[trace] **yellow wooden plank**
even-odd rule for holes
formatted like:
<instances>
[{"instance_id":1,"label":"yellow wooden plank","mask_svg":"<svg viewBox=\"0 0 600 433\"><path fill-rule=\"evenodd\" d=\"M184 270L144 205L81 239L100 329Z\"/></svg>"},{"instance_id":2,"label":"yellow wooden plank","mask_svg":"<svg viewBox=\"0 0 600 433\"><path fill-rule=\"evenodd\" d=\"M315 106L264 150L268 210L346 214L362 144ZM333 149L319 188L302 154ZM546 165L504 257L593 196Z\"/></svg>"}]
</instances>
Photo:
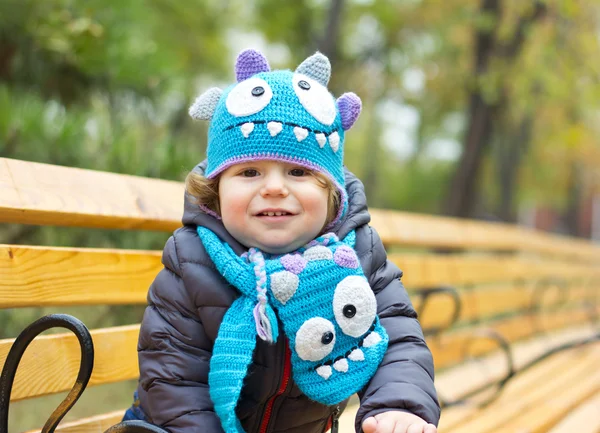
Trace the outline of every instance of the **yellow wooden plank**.
<instances>
[{"instance_id":1,"label":"yellow wooden plank","mask_svg":"<svg viewBox=\"0 0 600 433\"><path fill-rule=\"evenodd\" d=\"M159 230L171 231L180 226L180 220L183 207L183 183L177 182L51 165L10 159L0 158L1 177L0 182L0 222L6 222L47 225Z\"/></svg>"},{"instance_id":2,"label":"yellow wooden plank","mask_svg":"<svg viewBox=\"0 0 600 433\"><path fill-rule=\"evenodd\" d=\"M483 222L477 221L377 209L371 209L372 225L381 232L381 236L385 243L392 245L448 248L483 249L501 251L512 251L516 250L534 252L575 259L597 260L600 256L600 248L586 241L578 240L564 236L552 235L508 224Z\"/></svg>"},{"instance_id":3,"label":"yellow wooden plank","mask_svg":"<svg viewBox=\"0 0 600 433\"><path fill-rule=\"evenodd\" d=\"M573 410L583 402L587 400L600 391L600 373L597 368L600 357L600 353L597 352L596 363L592 370L588 372L588 376L579 381L572 384L564 389L560 389L556 392L545 396L534 404L528 411L526 415L522 413L512 419L500 429L494 431L500 433L511 433L515 431L527 431L533 433L545 433L559 422ZM565 368L573 368L570 365Z\"/></svg>"},{"instance_id":4,"label":"yellow wooden plank","mask_svg":"<svg viewBox=\"0 0 600 433\"><path fill-rule=\"evenodd\" d=\"M145 304L149 285L162 267L160 252L154 251L37 247L9 245L0 245L0 308L35 306L89 304Z\"/></svg>"},{"instance_id":5,"label":"yellow wooden plank","mask_svg":"<svg viewBox=\"0 0 600 433\"><path fill-rule=\"evenodd\" d=\"M517 256L510 256L497 254L475 255L451 254L447 255L437 254L410 254L394 253L389 255L389 259L404 271L402 280L407 288L411 290L429 287L462 285L466 286L496 282L530 281L545 278L579 279L589 280L594 277L600 276L600 268L594 264L588 265L577 263L570 263L554 260L529 259Z\"/></svg>"},{"instance_id":6,"label":"yellow wooden plank","mask_svg":"<svg viewBox=\"0 0 600 433\"><path fill-rule=\"evenodd\" d=\"M507 318L481 325L481 329L489 328L498 331L508 342L513 342L534 336L542 333L572 326L589 321L588 311L581 309L568 310ZM468 328L442 334L438 336L431 336L426 339L433 356L435 365L437 369L443 368L458 364L464 361L465 346L472 340L473 333L478 328ZM497 349L498 345L493 340L478 338L471 346L470 355L482 355Z\"/></svg>"},{"instance_id":7,"label":"yellow wooden plank","mask_svg":"<svg viewBox=\"0 0 600 433\"><path fill-rule=\"evenodd\" d=\"M73 334L56 334L36 338L27 349L20 363L15 379L11 396L12 401L70 390L77 376L80 360L80 350L78 341ZM126 326L101 329L91 331L95 350L94 369L89 385L91 386L138 378L139 374L137 352L137 345L139 330L139 325ZM0 366L3 366L14 339L0 340Z\"/></svg>"},{"instance_id":8,"label":"yellow wooden plank","mask_svg":"<svg viewBox=\"0 0 600 433\"><path fill-rule=\"evenodd\" d=\"M469 360L449 369L436 373L436 388L442 397L448 401L454 400L491 382L502 379L506 375L508 367L504 354L496 352L476 360ZM591 326L579 326L539 336L512 344L511 349L515 368L519 370L534 359L546 353L550 350L570 342L592 337L595 333ZM543 365L551 366L553 361L560 362L560 357L556 356Z\"/></svg>"},{"instance_id":9,"label":"yellow wooden plank","mask_svg":"<svg viewBox=\"0 0 600 433\"><path fill-rule=\"evenodd\" d=\"M183 183L16 160L0 158L0 221L31 224L132 229L143 229L171 231L180 226L180 219L183 206ZM389 245L456 248L535 252L573 259L597 260L600 256L600 248L586 241L538 232L511 225L384 210L372 209L372 224L380 233L382 240Z\"/></svg>"},{"instance_id":10,"label":"yellow wooden plank","mask_svg":"<svg viewBox=\"0 0 600 433\"><path fill-rule=\"evenodd\" d=\"M551 429L548 433L596 433L600 431L600 393L598 393L591 398L580 405L572 411L559 423Z\"/></svg>"},{"instance_id":11,"label":"yellow wooden plank","mask_svg":"<svg viewBox=\"0 0 600 433\"><path fill-rule=\"evenodd\" d=\"M125 409L104 414L69 422L62 422L54 432L61 433L104 433L108 428L113 426L121 421L125 411ZM40 433L42 430L32 430L26 433Z\"/></svg>"},{"instance_id":12,"label":"yellow wooden plank","mask_svg":"<svg viewBox=\"0 0 600 433\"><path fill-rule=\"evenodd\" d=\"M573 355L569 353L561 353L535 366L530 370L514 378L513 381L519 381L514 386L511 382L513 388L517 387L521 390L528 391L527 387L536 387L536 385L548 382L548 378L555 371L573 360ZM485 412L475 404L447 408L443 408L439 426L440 433L451 431L454 428L460 428L462 424L473 422L483 415ZM443 395L450 399L454 398L452 393L445 392ZM468 376L463 378L463 380L469 380ZM456 396L462 395L459 391ZM476 373L480 376L481 372Z\"/></svg>"},{"instance_id":13,"label":"yellow wooden plank","mask_svg":"<svg viewBox=\"0 0 600 433\"><path fill-rule=\"evenodd\" d=\"M455 427L440 432L443 433L464 433L476 431L482 433L504 433L521 431L536 432L541 432L546 430L531 430L512 421L518 418L528 418L532 411L545 401L557 396L557 408L563 408L571 404L575 396L586 398L590 395L590 391L600 389L600 372L597 368L597 361L600 354L600 347L589 347L568 353L572 357L570 362L566 363L546 380L538 380L532 383L526 383L528 372L523 373L523 381L518 378L508 384L506 389L496 402L475 413L472 419L460 423ZM538 422L551 423L556 414L546 408L545 412L539 414Z\"/></svg>"}]
</instances>

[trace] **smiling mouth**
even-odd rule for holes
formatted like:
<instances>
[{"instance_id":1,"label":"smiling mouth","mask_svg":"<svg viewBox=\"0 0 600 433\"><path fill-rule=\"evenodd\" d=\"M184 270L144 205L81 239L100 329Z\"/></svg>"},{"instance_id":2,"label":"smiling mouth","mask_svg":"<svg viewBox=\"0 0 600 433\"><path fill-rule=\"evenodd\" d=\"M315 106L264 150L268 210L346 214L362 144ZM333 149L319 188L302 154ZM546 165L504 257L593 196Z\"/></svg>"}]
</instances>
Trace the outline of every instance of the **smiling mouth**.
<instances>
[{"instance_id":1,"label":"smiling mouth","mask_svg":"<svg viewBox=\"0 0 600 433\"><path fill-rule=\"evenodd\" d=\"M264 217L269 216L269 217L278 216L290 216L295 215L289 212L283 211L269 211L265 212L262 212L256 215L256 216L260 217Z\"/></svg>"}]
</instances>

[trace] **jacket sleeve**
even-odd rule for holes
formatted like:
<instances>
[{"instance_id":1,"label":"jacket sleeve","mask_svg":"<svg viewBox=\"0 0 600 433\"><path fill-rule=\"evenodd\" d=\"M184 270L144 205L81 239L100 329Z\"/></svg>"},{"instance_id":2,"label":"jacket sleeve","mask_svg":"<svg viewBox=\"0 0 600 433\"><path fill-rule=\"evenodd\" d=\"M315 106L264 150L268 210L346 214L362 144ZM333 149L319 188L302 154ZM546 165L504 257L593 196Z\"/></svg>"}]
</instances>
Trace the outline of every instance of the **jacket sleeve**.
<instances>
[{"instance_id":1,"label":"jacket sleeve","mask_svg":"<svg viewBox=\"0 0 600 433\"><path fill-rule=\"evenodd\" d=\"M173 433L181 433L201 430L207 433L219 433L223 432L209 396L208 387L208 374L213 342L207 335L201 316L184 278L184 264L180 262L177 250L177 233L167 241L162 260L164 267L159 273L150 287L148 295L148 304L141 325L138 349L140 372L140 385L145 395L141 400L142 408L153 424L160 426ZM198 263L192 263L194 273L207 273L209 281L214 270Z\"/></svg>"},{"instance_id":2,"label":"jacket sleeve","mask_svg":"<svg viewBox=\"0 0 600 433\"><path fill-rule=\"evenodd\" d=\"M366 230L371 236L370 260L366 260L366 272L370 284L376 295L378 314L381 322L389 335L389 345L383 360L376 373L368 384L359 394L361 403L356 417L355 426L357 432L362 432L361 423L368 417L390 410L402 410L415 414L430 423L439 424L440 409L434 384L434 367L431 353L425 342L422 330L417 319L417 315L401 282L402 272L398 267L388 260L382 242L374 229L367 226Z\"/></svg>"}]
</instances>

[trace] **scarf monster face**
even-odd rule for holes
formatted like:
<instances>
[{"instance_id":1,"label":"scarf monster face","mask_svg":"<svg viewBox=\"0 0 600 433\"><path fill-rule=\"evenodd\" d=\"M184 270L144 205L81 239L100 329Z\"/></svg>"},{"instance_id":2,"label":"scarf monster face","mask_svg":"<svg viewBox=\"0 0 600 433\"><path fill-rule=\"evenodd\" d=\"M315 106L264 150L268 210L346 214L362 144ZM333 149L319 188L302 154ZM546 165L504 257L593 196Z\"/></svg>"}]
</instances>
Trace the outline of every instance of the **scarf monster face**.
<instances>
[{"instance_id":1,"label":"scarf monster face","mask_svg":"<svg viewBox=\"0 0 600 433\"><path fill-rule=\"evenodd\" d=\"M354 249L355 233L351 232L342 242L333 234L324 235L295 252L267 259L258 250L252 249L246 257L239 257L211 231L199 227L198 232L206 250L220 272L243 295L234 302L225 316L214 347L209 380L213 401L238 399L239 395L224 397L220 390L233 387L231 380L232 362L238 364L242 381L252 357L240 358L240 347L253 350L256 337L272 342L276 341L279 333L276 311L291 348L293 377L299 387L309 398L327 405L337 404L363 388L374 374L382 360L387 347L388 337L376 314L377 308L375 296L365 277ZM227 381L219 372L220 368L227 372Z\"/></svg>"},{"instance_id":2,"label":"scarf monster face","mask_svg":"<svg viewBox=\"0 0 600 433\"><path fill-rule=\"evenodd\" d=\"M278 313L290 345L294 380L302 391L311 399L329 405L338 403L363 388L375 372L386 350L388 337L376 314L377 308L375 296L364 275L356 254L350 245L330 236L328 245L316 245L274 260L266 260L269 301Z\"/></svg>"}]
</instances>

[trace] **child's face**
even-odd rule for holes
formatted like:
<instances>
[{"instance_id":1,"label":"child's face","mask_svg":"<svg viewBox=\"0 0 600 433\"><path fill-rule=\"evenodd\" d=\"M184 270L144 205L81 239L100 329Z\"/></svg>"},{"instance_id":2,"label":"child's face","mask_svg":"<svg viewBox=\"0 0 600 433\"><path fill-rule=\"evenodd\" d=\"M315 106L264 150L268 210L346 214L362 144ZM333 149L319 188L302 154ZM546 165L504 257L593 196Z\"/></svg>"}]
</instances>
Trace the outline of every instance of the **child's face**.
<instances>
[{"instance_id":1,"label":"child's face","mask_svg":"<svg viewBox=\"0 0 600 433\"><path fill-rule=\"evenodd\" d=\"M272 161L260 160L232 166L221 174L219 185L220 209L223 222L230 234L247 247L256 247L270 254L283 254L299 248L319 235L327 219L328 192L308 170L294 164ZM282 211L284 215L273 215Z\"/></svg>"}]
</instances>

